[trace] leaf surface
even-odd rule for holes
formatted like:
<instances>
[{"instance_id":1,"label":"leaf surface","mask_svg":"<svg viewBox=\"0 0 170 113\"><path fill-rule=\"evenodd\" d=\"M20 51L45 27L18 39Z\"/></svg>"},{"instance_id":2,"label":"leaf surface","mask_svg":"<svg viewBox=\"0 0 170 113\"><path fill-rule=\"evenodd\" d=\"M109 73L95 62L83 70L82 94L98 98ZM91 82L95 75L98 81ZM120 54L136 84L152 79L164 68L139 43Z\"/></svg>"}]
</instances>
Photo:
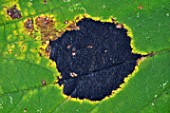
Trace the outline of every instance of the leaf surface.
<instances>
[{"instance_id":1,"label":"leaf surface","mask_svg":"<svg viewBox=\"0 0 170 113\"><path fill-rule=\"evenodd\" d=\"M74 112L85 113L89 112L96 113L111 113L109 112L122 113L126 112L128 113L147 112L156 113L154 112L163 113L168 113L170 110L169 106L170 72L169 68L170 66L170 31L169 33L170 25L170 2L167 0L133 1L135 0L124 1L92 0L94 1L86 0L88 1L78 0L47 0L47 4L44 4L43 0L40 1L36 0L4 0L0 2L0 79L0 113L5 113L9 112L14 113L26 112L31 113L37 112L46 113L76 113ZM111 17L124 24L130 28L133 34L131 44L134 53L144 54L154 52L157 54L155 55L141 60L138 67L132 75L124 81L127 81L116 94L99 102L91 102L87 100L74 100L67 97L62 94L62 87L60 87L56 84L56 79L60 74L55 68L55 64L50 60L39 55L39 48L42 44L41 40L30 36L25 33L24 22L27 18L35 18L43 14L46 15L52 15L57 20L56 25L56 30L62 30L66 28L65 21L73 20L77 15L86 14L90 15L92 17L98 17L103 20L106 20ZM23 18L12 20L6 13L6 9L16 4L19 8ZM46 85L41 84L44 79L46 81ZM40 37L39 32L35 36Z\"/></svg>"}]
</instances>

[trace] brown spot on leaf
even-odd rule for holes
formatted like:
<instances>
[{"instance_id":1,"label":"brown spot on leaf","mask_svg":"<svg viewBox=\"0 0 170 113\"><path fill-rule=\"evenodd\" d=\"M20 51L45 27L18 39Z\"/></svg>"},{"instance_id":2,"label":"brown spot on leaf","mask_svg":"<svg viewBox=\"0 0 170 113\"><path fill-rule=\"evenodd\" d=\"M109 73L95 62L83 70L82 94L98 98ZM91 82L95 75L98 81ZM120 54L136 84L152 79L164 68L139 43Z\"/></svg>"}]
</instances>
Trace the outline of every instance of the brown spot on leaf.
<instances>
[{"instance_id":1,"label":"brown spot on leaf","mask_svg":"<svg viewBox=\"0 0 170 113\"><path fill-rule=\"evenodd\" d=\"M51 46L48 45L46 49L45 48L45 53L47 57L49 57L51 52Z\"/></svg>"},{"instance_id":2,"label":"brown spot on leaf","mask_svg":"<svg viewBox=\"0 0 170 113\"><path fill-rule=\"evenodd\" d=\"M28 31L32 32L34 29L33 20L29 18L28 18L24 24L24 26Z\"/></svg>"},{"instance_id":3,"label":"brown spot on leaf","mask_svg":"<svg viewBox=\"0 0 170 113\"><path fill-rule=\"evenodd\" d=\"M68 21L63 22L66 24L68 24Z\"/></svg>"},{"instance_id":4,"label":"brown spot on leaf","mask_svg":"<svg viewBox=\"0 0 170 113\"><path fill-rule=\"evenodd\" d=\"M138 66L140 62L145 60L146 58L147 57L142 57L138 59L136 63Z\"/></svg>"},{"instance_id":5,"label":"brown spot on leaf","mask_svg":"<svg viewBox=\"0 0 170 113\"><path fill-rule=\"evenodd\" d=\"M46 85L46 81L44 80L42 80L42 85Z\"/></svg>"},{"instance_id":6,"label":"brown spot on leaf","mask_svg":"<svg viewBox=\"0 0 170 113\"><path fill-rule=\"evenodd\" d=\"M22 17L21 13L20 12L17 8L15 4L14 6L8 9L7 10L7 14L13 19L18 19Z\"/></svg>"},{"instance_id":7,"label":"brown spot on leaf","mask_svg":"<svg viewBox=\"0 0 170 113\"><path fill-rule=\"evenodd\" d=\"M42 56L42 53L38 52L39 56Z\"/></svg>"},{"instance_id":8,"label":"brown spot on leaf","mask_svg":"<svg viewBox=\"0 0 170 113\"><path fill-rule=\"evenodd\" d=\"M139 4L138 9L142 10L144 8L142 7L144 6L140 5Z\"/></svg>"},{"instance_id":9,"label":"brown spot on leaf","mask_svg":"<svg viewBox=\"0 0 170 113\"><path fill-rule=\"evenodd\" d=\"M49 66L52 67L53 65L51 62Z\"/></svg>"},{"instance_id":10,"label":"brown spot on leaf","mask_svg":"<svg viewBox=\"0 0 170 113\"><path fill-rule=\"evenodd\" d=\"M56 35L55 22L52 18L45 16L40 16L42 17L37 17L35 21L36 21L37 28L39 29L42 35L42 41L46 41L51 39L49 38L53 38L57 36Z\"/></svg>"},{"instance_id":11,"label":"brown spot on leaf","mask_svg":"<svg viewBox=\"0 0 170 113\"><path fill-rule=\"evenodd\" d=\"M81 19L78 17L77 16L75 20L78 21Z\"/></svg>"},{"instance_id":12,"label":"brown spot on leaf","mask_svg":"<svg viewBox=\"0 0 170 113\"><path fill-rule=\"evenodd\" d=\"M156 53L152 52L149 54L148 55L149 57L153 57Z\"/></svg>"},{"instance_id":13,"label":"brown spot on leaf","mask_svg":"<svg viewBox=\"0 0 170 113\"><path fill-rule=\"evenodd\" d=\"M44 0L44 4L47 4L47 0Z\"/></svg>"},{"instance_id":14,"label":"brown spot on leaf","mask_svg":"<svg viewBox=\"0 0 170 113\"><path fill-rule=\"evenodd\" d=\"M113 18L111 18L111 21L113 22L117 21Z\"/></svg>"},{"instance_id":15,"label":"brown spot on leaf","mask_svg":"<svg viewBox=\"0 0 170 113\"><path fill-rule=\"evenodd\" d=\"M51 52L51 47L49 45L46 49L47 54L48 53Z\"/></svg>"},{"instance_id":16,"label":"brown spot on leaf","mask_svg":"<svg viewBox=\"0 0 170 113\"><path fill-rule=\"evenodd\" d=\"M80 28L75 24L77 23L73 22L72 23L68 25L66 29L69 31L74 30L79 30Z\"/></svg>"}]
</instances>

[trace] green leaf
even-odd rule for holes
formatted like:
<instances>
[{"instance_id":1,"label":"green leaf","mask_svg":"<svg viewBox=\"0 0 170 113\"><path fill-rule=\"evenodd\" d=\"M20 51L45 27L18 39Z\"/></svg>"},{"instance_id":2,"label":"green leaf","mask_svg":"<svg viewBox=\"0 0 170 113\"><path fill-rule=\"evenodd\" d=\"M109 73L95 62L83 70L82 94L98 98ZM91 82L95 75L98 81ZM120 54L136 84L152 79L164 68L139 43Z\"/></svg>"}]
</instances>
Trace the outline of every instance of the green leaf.
<instances>
[{"instance_id":1,"label":"green leaf","mask_svg":"<svg viewBox=\"0 0 170 113\"><path fill-rule=\"evenodd\" d=\"M119 113L136 113L141 112L146 113L150 112L153 113L157 112L162 113L168 113L170 110L169 105L170 95L169 97L170 90L170 86L169 82L170 78L170 72L169 68L170 64L170 31L169 33L170 25L170 2L167 0L159 1L161 0L139 1L122 1L94 0L92 1L88 0L84 1L76 0L47 0L47 4L44 4L43 0L40 1L36 0L4 0L0 2L0 113L19 113L24 112L33 113L35 112L48 113L52 112L57 113L76 113L74 112L85 113L89 112L98 113L108 113L112 112ZM133 52L141 54L151 53L152 52L156 53L154 56L146 58L140 61L139 65L133 74L129 78L125 80L126 82L116 94L101 101L97 102L91 102L88 100L84 100L72 99L62 94L62 88L56 84L56 78L61 74L56 70L54 62L49 59L39 55L39 49L42 45L42 41L26 34L24 27L24 21L28 18L35 18L43 14L46 15L52 15L56 20L56 30L62 30L66 28L65 21L73 20L78 16L82 14L87 14L93 17L98 17L102 20L107 20L111 17L124 24L130 29L133 35L131 45L133 48ZM6 12L6 8L11 7L16 4L20 8L22 16L20 19L10 19ZM46 83L46 85L42 84L43 79ZM39 37L39 32L35 35Z\"/></svg>"}]
</instances>

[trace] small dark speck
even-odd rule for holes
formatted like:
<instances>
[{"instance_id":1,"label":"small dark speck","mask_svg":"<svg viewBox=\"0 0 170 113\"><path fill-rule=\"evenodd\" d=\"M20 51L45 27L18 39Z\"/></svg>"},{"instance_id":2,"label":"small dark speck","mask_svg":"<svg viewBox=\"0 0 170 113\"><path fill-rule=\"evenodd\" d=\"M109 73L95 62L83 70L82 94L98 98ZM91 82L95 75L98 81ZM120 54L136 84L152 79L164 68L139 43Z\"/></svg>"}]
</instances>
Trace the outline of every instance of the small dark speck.
<instances>
[{"instance_id":1,"label":"small dark speck","mask_svg":"<svg viewBox=\"0 0 170 113\"><path fill-rule=\"evenodd\" d=\"M47 0L44 0L44 4L47 4Z\"/></svg>"},{"instance_id":2,"label":"small dark speck","mask_svg":"<svg viewBox=\"0 0 170 113\"><path fill-rule=\"evenodd\" d=\"M68 24L68 21L63 22L66 24Z\"/></svg>"},{"instance_id":3,"label":"small dark speck","mask_svg":"<svg viewBox=\"0 0 170 113\"><path fill-rule=\"evenodd\" d=\"M44 80L42 80L42 85L46 85L46 81Z\"/></svg>"}]
</instances>

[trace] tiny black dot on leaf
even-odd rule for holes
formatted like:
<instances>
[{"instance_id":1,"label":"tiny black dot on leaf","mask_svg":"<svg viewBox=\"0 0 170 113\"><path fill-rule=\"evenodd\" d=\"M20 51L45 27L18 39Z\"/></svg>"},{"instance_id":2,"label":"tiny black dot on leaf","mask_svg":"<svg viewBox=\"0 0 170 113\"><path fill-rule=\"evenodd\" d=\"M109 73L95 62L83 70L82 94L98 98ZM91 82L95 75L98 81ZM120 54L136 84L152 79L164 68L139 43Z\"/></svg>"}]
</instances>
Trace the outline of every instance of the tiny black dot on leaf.
<instances>
[{"instance_id":1,"label":"tiny black dot on leaf","mask_svg":"<svg viewBox=\"0 0 170 113\"><path fill-rule=\"evenodd\" d=\"M47 4L47 0L44 0L44 4Z\"/></svg>"}]
</instances>

